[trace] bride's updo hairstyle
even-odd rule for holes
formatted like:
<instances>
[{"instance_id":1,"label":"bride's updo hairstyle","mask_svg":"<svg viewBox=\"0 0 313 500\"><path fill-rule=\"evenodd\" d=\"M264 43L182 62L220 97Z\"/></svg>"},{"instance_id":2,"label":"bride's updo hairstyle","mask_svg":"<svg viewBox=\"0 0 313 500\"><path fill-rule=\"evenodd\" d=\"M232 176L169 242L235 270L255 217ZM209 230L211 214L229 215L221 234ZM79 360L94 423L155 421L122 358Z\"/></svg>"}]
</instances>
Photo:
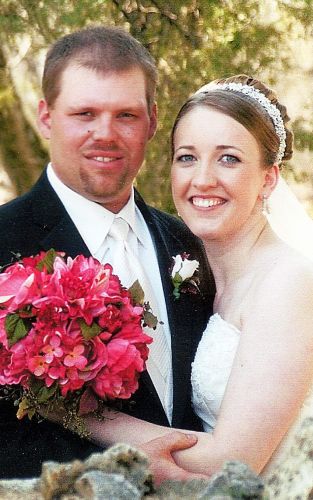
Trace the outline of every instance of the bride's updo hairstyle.
<instances>
[{"instance_id":1,"label":"bride's updo hairstyle","mask_svg":"<svg viewBox=\"0 0 313 500\"><path fill-rule=\"evenodd\" d=\"M264 166L269 167L276 163L280 165L284 161L289 160L292 156L293 135L286 125L289 120L286 107L278 102L276 94L259 81L249 76L242 74L223 79L216 80L203 87L189 98L180 110L174 123L171 136L172 155L173 157L175 131L181 119L191 110L200 106L207 106L229 116L245 127L256 139L261 149Z\"/></svg>"}]
</instances>

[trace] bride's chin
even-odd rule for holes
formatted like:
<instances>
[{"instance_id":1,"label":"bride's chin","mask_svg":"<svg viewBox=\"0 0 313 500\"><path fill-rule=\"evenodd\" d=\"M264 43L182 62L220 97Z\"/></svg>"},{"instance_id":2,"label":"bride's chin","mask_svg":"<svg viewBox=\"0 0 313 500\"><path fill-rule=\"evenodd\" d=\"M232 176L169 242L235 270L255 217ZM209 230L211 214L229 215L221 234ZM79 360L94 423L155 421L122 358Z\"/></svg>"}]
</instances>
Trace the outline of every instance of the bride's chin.
<instances>
[{"instance_id":1,"label":"bride's chin","mask_svg":"<svg viewBox=\"0 0 313 500\"><path fill-rule=\"evenodd\" d=\"M194 235L201 239L204 243L208 242L209 243L216 240L220 240L220 231L217 231L213 229L203 228L190 228Z\"/></svg>"}]
</instances>

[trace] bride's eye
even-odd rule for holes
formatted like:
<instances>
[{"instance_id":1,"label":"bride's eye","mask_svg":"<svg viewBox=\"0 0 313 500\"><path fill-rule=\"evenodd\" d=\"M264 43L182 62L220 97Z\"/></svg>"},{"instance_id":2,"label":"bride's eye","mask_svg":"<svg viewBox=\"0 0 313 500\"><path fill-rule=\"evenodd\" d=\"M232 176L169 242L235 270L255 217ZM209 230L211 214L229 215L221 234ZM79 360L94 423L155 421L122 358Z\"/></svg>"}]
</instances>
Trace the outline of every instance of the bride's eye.
<instances>
[{"instance_id":1,"label":"bride's eye","mask_svg":"<svg viewBox=\"0 0 313 500\"><path fill-rule=\"evenodd\" d=\"M176 160L177 162L186 163L192 162L196 160L195 156L194 156L191 154L184 154L176 157Z\"/></svg>"},{"instance_id":2,"label":"bride's eye","mask_svg":"<svg viewBox=\"0 0 313 500\"><path fill-rule=\"evenodd\" d=\"M220 161L225 164L230 166L234 165L238 163L240 163L240 159L237 156L229 154L225 154L221 156Z\"/></svg>"}]
</instances>

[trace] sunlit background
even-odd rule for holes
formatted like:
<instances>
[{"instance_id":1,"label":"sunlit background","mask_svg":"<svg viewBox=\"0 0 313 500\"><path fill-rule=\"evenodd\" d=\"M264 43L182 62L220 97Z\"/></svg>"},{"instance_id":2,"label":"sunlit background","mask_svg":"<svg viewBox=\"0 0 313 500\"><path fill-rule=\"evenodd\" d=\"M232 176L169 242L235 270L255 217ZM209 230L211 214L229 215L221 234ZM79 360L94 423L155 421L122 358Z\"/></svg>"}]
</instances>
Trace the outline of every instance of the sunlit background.
<instances>
[{"instance_id":1,"label":"sunlit background","mask_svg":"<svg viewBox=\"0 0 313 500\"><path fill-rule=\"evenodd\" d=\"M148 48L156 59L160 72L158 95L160 125L157 135L149 148L145 164L137 180L138 188L149 203L174 213L169 184L169 170L168 139L172 122L179 107L189 94L211 79L243 72L261 79L277 91L280 101L287 105L295 138L295 155L284 175L309 212L313 217L313 116L313 0L225 0L153 1L111 0L0 0L0 203L26 191L37 178L47 161L47 145L42 142L36 128L36 107L40 91L40 80L46 48L59 36L89 24L106 24L123 26Z\"/></svg>"}]
</instances>

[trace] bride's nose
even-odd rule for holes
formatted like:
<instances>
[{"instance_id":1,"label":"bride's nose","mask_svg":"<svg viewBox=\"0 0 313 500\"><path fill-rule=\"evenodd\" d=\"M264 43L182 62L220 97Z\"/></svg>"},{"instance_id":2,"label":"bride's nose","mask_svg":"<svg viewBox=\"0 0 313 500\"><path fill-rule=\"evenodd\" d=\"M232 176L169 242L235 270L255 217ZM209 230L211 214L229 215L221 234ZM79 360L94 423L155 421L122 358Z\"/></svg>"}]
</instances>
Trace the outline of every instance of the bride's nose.
<instances>
[{"instance_id":1,"label":"bride's nose","mask_svg":"<svg viewBox=\"0 0 313 500\"><path fill-rule=\"evenodd\" d=\"M217 178L215 170L213 166L207 162L201 162L198 166L195 172L193 179L193 185L195 188L203 190L209 187L215 187L217 184Z\"/></svg>"}]
</instances>

